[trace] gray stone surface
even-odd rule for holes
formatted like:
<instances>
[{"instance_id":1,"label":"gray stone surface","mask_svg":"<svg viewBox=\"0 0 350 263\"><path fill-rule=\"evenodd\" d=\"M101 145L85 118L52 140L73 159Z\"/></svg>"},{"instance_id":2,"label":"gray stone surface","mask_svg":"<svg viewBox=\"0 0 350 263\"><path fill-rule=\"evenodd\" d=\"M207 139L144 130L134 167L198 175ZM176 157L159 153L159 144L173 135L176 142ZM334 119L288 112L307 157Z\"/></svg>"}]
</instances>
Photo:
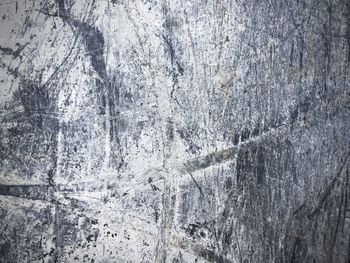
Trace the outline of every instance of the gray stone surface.
<instances>
[{"instance_id":1,"label":"gray stone surface","mask_svg":"<svg viewBox=\"0 0 350 263\"><path fill-rule=\"evenodd\" d=\"M0 262L105 262L233 262L245 263L268 262L284 263L309 262L350 262L350 183L349 179L350 109L350 2L346 0L212 0L132 0L0 0Z\"/></svg>"}]
</instances>

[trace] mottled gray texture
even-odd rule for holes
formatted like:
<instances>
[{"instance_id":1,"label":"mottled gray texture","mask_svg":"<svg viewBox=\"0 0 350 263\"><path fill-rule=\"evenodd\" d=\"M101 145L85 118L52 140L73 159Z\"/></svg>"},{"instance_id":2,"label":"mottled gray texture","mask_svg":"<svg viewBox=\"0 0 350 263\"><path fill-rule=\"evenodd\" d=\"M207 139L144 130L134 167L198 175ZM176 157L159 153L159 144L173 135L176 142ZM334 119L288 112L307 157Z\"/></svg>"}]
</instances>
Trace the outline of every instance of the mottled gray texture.
<instances>
[{"instance_id":1,"label":"mottled gray texture","mask_svg":"<svg viewBox=\"0 0 350 263\"><path fill-rule=\"evenodd\" d=\"M349 179L350 109L350 2L346 0L211 0L132 0L0 0L0 262L96 262L193 262L243 263L350 262L350 183Z\"/></svg>"}]
</instances>

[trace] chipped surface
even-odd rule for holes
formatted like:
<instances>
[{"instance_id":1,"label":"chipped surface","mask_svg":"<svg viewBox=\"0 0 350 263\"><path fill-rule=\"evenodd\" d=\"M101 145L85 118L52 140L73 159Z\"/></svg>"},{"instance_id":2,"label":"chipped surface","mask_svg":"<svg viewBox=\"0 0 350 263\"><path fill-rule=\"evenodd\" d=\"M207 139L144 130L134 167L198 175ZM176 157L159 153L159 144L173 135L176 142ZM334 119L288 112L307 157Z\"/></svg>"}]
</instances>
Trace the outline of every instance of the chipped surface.
<instances>
[{"instance_id":1,"label":"chipped surface","mask_svg":"<svg viewBox=\"0 0 350 263\"><path fill-rule=\"evenodd\" d=\"M259 1L192 1L46 0L4 1L0 2L1 23L0 34L0 262L232 262L350 262L349 104L350 100L350 6L347 0Z\"/></svg>"}]
</instances>

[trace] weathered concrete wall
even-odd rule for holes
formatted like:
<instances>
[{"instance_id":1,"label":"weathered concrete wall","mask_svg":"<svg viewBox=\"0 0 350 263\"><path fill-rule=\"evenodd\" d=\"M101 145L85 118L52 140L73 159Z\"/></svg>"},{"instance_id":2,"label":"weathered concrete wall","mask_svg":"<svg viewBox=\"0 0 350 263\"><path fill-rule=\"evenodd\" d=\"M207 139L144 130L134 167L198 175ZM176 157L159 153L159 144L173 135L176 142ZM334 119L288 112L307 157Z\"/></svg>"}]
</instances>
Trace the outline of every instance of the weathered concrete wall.
<instances>
[{"instance_id":1,"label":"weathered concrete wall","mask_svg":"<svg viewBox=\"0 0 350 263\"><path fill-rule=\"evenodd\" d=\"M253 262L350 262L350 183L349 179L350 109L350 2L346 0L211 0L133 0L0 0L0 7L0 237L0 262Z\"/></svg>"}]
</instances>

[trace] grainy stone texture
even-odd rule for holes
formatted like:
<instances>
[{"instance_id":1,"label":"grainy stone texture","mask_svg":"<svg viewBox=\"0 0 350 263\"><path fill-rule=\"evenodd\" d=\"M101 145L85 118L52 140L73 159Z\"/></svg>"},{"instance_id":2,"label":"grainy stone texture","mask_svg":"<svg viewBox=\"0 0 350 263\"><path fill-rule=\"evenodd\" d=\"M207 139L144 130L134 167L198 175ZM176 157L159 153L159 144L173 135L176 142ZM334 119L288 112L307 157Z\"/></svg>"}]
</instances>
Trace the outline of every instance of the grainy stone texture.
<instances>
[{"instance_id":1,"label":"grainy stone texture","mask_svg":"<svg viewBox=\"0 0 350 263\"><path fill-rule=\"evenodd\" d=\"M282 263L309 262L350 262L350 186L349 171L350 119L350 2L346 0L191 0L55 0L0 0L0 245L0 262L106 262L237 262L241 263L270 262Z\"/></svg>"}]
</instances>

